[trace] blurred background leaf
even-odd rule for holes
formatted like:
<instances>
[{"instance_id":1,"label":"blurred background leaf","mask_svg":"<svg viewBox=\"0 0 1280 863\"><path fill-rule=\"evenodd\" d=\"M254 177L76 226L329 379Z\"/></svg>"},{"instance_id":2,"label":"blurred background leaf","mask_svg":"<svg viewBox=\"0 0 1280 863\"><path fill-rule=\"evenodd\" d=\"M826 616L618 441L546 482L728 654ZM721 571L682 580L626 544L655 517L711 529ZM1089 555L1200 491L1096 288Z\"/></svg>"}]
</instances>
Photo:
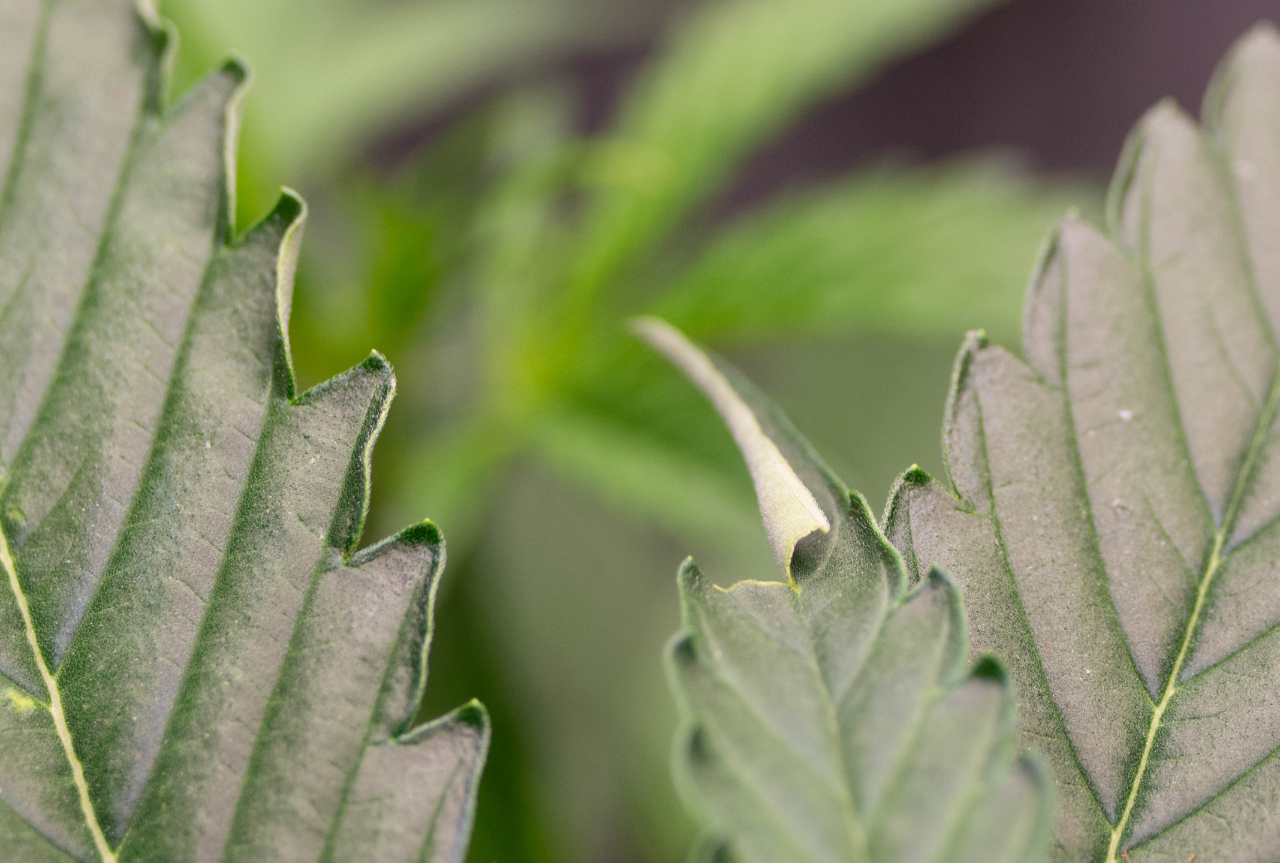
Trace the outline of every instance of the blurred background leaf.
<instances>
[{"instance_id":1,"label":"blurred background leaf","mask_svg":"<svg viewBox=\"0 0 1280 863\"><path fill-rule=\"evenodd\" d=\"M233 50L251 60L255 72L254 99L245 109L240 215L254 215L273 203L277 187L337 170L355 149L392 130L410 113L425 114L482 85L488 85L567 51L598 50L636 42L660 22L678 0L648 0L642 4L620 0L246 0L172 0L164 4L165 15L180 27L183 54L173 82L178 93Z\"/></svg>"},{"instance_id":2,"label":"blurred background leaf","mask_svg":"<svg viewBox=\"0 0 1280 863\"><path fill-rule=\"evenodd\" d=\"M1071 206L1096 213L1103 176L1132 116L1167 91L1196 93L1216 56L1266 8L1265 0L1233 0L1209 9L1190 0L1010 0L165 0L164 11L182 30L175 94L234 51L255 69L240 151L238 223L246 226L273 201L282 182L302 189L311 207L291 322L300 384L310 385L382 349L398 369L400 390L376 454L371 536L430 515L444 528L452 560L439 597L428 713L477 695L489 705L495 728L470 861L654 863L683 859L692 827L676 802L666 768L675 712L661 678L660 646L678 624L674 569L687 552L718 582L777 577L746 472L729 436L699 395L626 332L629 316L656 312L726 354L773 395L839 473L879 505L895 475L914 461L939 474L938 426L952 356L966 328L984 326L999 343L1016 344L1024 283L1045 230Z\"/></svg>"},{"instance_id":3,"label":"blurred background leaf","mask_svg":"<svg viewBox=\"0 0 1280 863\"><path fill-rule=\"evenodd\" d=\"M1027 269L1027 250L1042 241L1044 228L1073 205L1093 200L1092 190L1084 184L1048 186L1028 180L1015 165L990 158L959 160L913 171L887 165L831 182L820 189L792 194L726 226L703 253L652 306L654 312L686 330L735 341L871 330L907 337L953 338L958 324L986 328L1001 337L1015 337L1020 323L1005 291L992 289Z\"/></svg>"}]
</instances>

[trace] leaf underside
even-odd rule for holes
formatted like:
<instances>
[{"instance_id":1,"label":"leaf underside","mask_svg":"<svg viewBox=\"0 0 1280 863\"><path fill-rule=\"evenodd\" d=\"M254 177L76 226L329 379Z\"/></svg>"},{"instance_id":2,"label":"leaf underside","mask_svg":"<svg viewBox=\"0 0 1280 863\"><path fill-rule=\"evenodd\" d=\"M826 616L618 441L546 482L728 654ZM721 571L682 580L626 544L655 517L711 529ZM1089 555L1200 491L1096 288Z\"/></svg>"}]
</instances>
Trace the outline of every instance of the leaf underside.
<instances>
[{"instance_id":1,"label":"leaf underside","mask_svg":"<svg viewBox=\"0 0 1280 863\"><path fill-rule=\"evenodd\" d=\"M445 552L438 531L425 522L356 554L368 498L369 457L396 385L380 355L302 395L295 395L286 333L293 268L306 212L291 193L261 222L237 239L230 220L237 113L247 74L231 63L165 111L165 78L173 39L150 10L122 0L0 0L0 263L0 634L0 857L17 861L460 861L464 856L489 731L484 709L474 702L424 726L410 724L424 688L433 599Z\"/></svg>"},{"instance_id":2,"label":"leaf underside","mask_svg":"<svg viewBox=\"0 0 1280 863\"><path fill-rule=\"evenodd\" d=\"M959 593L945 574L936 570L909 590L903 560L882 534L861 495L851 493L834 477L776 409L735 371L706 356L664 324L649 319L636 328L706 391L735 433L751 467L768 531L789 576L788 582L742 582L725 591L711 583L688 561L679 574L684 630L672 640L668 670L685 719L676 743L675 772L686 801L705 827L701 859L766 863L937 861L941 863L1019 863L1041 859L1050 837L1052 800L1049 778L1031 760L1014 761L1014 695L999 664L985 658L966 671L968 642ZM793 527L807 518L816 528L797 541ZM750 441L758 430L774 449ZM809 502L819 506L824 517L815 521ZM789 499L796 483L809 491Z\"/></svg>"},{"instance_id":3,"label":"leaf underside","mask_svg":"<svg viewBox=\"0 0 1280 863\"><path fill-rule=\"evenodd\" d=\"M941 564L960 584L971 620L973 650L997 652L1006 662L1020 695L1019 737L1044 755L1057 776L1059 808L1055 858L1065 861L1276 861L1280 859L1280 439L1277 427L1280 378L1280 34L1264 24L1243 38L1225 60L1206 98L1201 126L1168 102L1149 111L1131 138L1112 187L1107 231L1068 218L1052 237L1032 286L1026 316L1026 363L972 335L958 357L943 435L951 489L914 470L900 481L886 514L886 529L916 577Z\"/></svg>"}]
</instances>

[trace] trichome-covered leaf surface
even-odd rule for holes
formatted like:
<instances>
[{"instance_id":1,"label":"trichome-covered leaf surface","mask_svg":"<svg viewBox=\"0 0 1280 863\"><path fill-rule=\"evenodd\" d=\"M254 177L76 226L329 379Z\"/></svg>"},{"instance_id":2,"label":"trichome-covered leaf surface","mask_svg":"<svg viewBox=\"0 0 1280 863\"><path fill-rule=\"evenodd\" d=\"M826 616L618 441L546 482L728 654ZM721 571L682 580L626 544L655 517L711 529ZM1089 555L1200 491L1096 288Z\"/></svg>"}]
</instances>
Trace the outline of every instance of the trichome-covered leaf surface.
<instances>
[{"instance_id":1,"label":"trichome-covered leaf surface","mask_svg":"<svg viewBox=\"0 0 1280 863\"><path fill-rule=\"evenodd\" d=\"M1201 863L1280 860L1280 436L1277 432L1280 379L1280 35L1263 25L1242 39L1222 66L1205 102L1203 126L1167 102L1149 112L1131 138L1112 187L1108 231L1068 218L1052 238L1032 287L1026 315L1026 362L972 336L957 361L943 438L952 488L908 472L890 504L886 528L916 579L940 564L960 583L973 625L972 648L1000 654L1019 688L1021 741L1043 753L1057 775L1059 806L1056 860Z\"/></svg>"},{"instance_id":2,"label":"trichome-covered leaf surface","mask_svg":"<svg viewBox=\"0 0 1280 863\"><path fill-rule=\"evenodd\" d=\"M822 464L777 409L731 369L709 358L667 325L649 318L638 325L643 336L684 370L710 397L739 443L753 476L765 526L788 582L742 582L727 590L716 587L688 561L679 576L685 630L672 641L669 658L672 679L686 719L677 741L676 772L686 799L707 830L701 850L706 860L770 863L924 863L1019 863L1041 859L1051 834L1052 797L1048 777L1031 761L1014 762L1014 694L997 662L984 658L966 673L968 643L959 593L939 569L909 589L902 559L879 529L862 496L850 493Z\"/></svg>"},{"instance_id":3,"label":"trichome-covered leaf surface","mask_svg":"<svg viewBox=\"0 0 1280 863\"><path fill-rule=\"evenodd\" d=\"M0 0L0 160L7 166L0 201L0 629L0 858L27 863L74 861L458 861L465 855L476 787L489 733L483 709L474 703L428 725L411 725L425 682L432 599L444 556L440 535L428 522L355 554L367 504L369 456L395 387L391 369L378 356L303 395L294 395L285 328L304 207L291 194L243 237L234 239L229 217L236 119L246 74L234 63L205 80L168 111L163 109L170 38L151 10L122 0Z\"/></svg>"}]
</instances>

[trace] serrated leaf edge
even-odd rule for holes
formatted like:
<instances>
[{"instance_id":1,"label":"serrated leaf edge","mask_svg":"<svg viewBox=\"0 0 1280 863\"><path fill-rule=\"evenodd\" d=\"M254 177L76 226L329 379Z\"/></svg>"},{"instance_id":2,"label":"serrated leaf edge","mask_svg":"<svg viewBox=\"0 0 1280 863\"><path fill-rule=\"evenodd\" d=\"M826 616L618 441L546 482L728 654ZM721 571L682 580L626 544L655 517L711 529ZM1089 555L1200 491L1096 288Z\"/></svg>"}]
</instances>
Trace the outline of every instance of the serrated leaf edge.
<instances>
[{"instance_id":1,"label":"serrated leaf edge","mask_svg":"<svg viewBox=\"0 0 1280 863\"><path fill-rule=\"evenodd\" d=\"M239 235L234 224L236 161L243 101L252 83L252 71L243 59L233 56L221 65L218 71L232 75L237 81L224 106L223 165L224 173L223 202L215 235L220 234L225 247L233 248L267 220L280 217L287 225L277 246L275 291L278 353L274 361L276 395L291 405L300 403L332 382L324 381L304 393L298 393L289 340L290 296L308 212L306 201L292 188L281 187L278 203ZM4 529L0 524L0 561L23 622L25 635L49 699L36 701L49 711L65 758L69 765L86 828L102 863L117 863L119 850L112 848L94 808L82 762L77 755L62 703L56 672L51 672L40 648L27 596L21 586ZM404 539L444 541L431 521L416 524L360 552L355 551L369 508L372 448L384 424L396 383L393 376L351 457L362 467L356 472L363 486L357 493L359 512L352 513L338 544L339 556L346 565L378 555L382 547ZM143 113L164 117L166 89L178 44L178 32L168 20L161 17L153 0L134 0L135 15L155 43L156 63L147 80ZM489 741L489 718L482 704L475 699L447 714L403 731L387 741L393 745L413 745L415 737L439 725L463 716L479 718L478 724L483 739L481 757L476 760L477 774L484 763ZM426 653L430 644L429 634L419 651L420 672L416 692L419 700L425 687ZM386 358L375 350L358 367L391 368ZM479 783L472 782L470 807L473 811ZM443 568L443 547L436 570Z\"/></svg>"}]
</instances>

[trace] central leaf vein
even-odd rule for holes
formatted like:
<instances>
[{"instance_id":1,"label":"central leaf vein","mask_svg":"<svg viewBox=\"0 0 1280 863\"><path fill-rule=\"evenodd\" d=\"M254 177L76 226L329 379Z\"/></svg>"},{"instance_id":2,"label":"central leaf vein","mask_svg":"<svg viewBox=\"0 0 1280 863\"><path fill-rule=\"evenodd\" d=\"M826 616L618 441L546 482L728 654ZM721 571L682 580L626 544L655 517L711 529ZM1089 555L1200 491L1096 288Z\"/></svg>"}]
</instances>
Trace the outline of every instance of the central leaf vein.
<instances>
[{"instance_id":1,"label":"central leaf vein","mask_svg":"<svg viewBox=\"0 0 1280 863\"><path fill-rule=\"evenodd\" d=\"M1254 468L1263 449L1280 405L1280 368L1277 368L1266 404L1260 414L1249 449L1239 471L1221 524L1215 534L1211 552L1199 582L1195 603L1186 625L1179 651L1168 675L1163 693L1152 714L1139 764L1132 781L1122 813L1111 833L1106 863L1117 863L1120 846L1129 822L1151 758L1151 753L1164 715L1179 687L1178 682L1212 583L1221 565L1223 548L1230 534Z\"/></svg>"},{"instance_id":2,"label":"central leaf vein","mask_svg":"<svg viewBox=\"0 0 1280 863\"><path fill-rule=\"evenodd\" d=\"M9 587L15 598L23 621L26 637L49 697L48 708L64 753L70 766L79 802L86 825L102 863L116 863L117 857L107 840L95 813L81 762L75 752L62 703L56 675L50 672L40 648L28 602L17 575L3 527L0 525L0 563L6 572Z\"/></svg>"}]
</instances>

